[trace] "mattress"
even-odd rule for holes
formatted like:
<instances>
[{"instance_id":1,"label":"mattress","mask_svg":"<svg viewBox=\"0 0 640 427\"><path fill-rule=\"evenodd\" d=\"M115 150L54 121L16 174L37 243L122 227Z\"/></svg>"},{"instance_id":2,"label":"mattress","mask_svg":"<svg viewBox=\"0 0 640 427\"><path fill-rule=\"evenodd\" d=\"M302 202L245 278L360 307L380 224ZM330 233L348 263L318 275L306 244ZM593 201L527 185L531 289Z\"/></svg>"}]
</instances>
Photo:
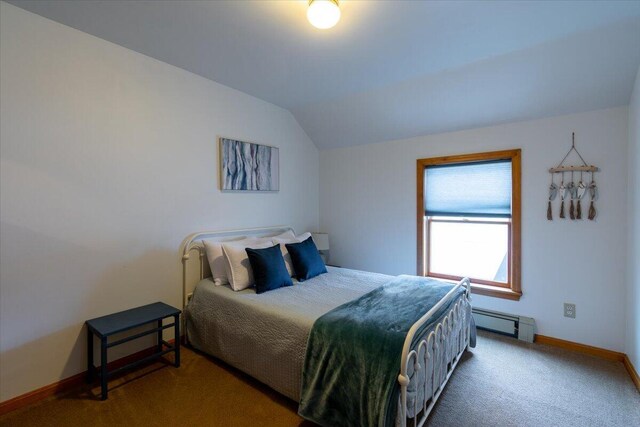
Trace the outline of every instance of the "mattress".
<instances>
[{"instance_id":1,"label":"mattress","mask_svg":"<svg viewBox=\"0 0 640 427\"><path fill-rule=\"evenodd\" d=\"M316 319L344 303L351 301L389 282L394 276L327 266L328 273L303 282L294 281L294 286L277 289L258 295L252 288L236 292L227 286L215 286L211 278L204 279L196 286L193 296L185 310L187 337L195 348L220 359L246 373L296 402L300 400L303 365L308 337ZM448 342L437 347L439 366L434 368L433 359L429 359L427 370L421 369L416 377L413 366L409 366L408 374L410 381L407 392L408 417L413 417L419 410L413 404L424 401L425 394L439 386L447 372L447 363L456 352L462 329L454 328ZM465 298L462 310L462 325L471 325L472 342L475 342L475 326L472 319L470 305ZM427 336L433 329L435 324L443 319L444 315L437 319L433 319L421 336ZM437 377L426 376L425 372L437 372ZM424 351L419 351L419 360L424 360Z\"/></svg>"},{"instance_id":2,"label":"mattress","mask_svg":"<svg viewBox=\"0 0 640 427\"><path fill-rule=\"evenodd\" d=\"M188 340L195 348L212 355L241 370L295 401L299 401L302 370L308 336L315 320L332 309L367 293L391 280L393 276L333 267L327 267L328 273L303 282L294 282L294 286L267 292L259 295L252 289L235 292L227 286L215 286L211 278L203 279L196 287L192 298L185 311Z\"/></svg>"}]
</instances>

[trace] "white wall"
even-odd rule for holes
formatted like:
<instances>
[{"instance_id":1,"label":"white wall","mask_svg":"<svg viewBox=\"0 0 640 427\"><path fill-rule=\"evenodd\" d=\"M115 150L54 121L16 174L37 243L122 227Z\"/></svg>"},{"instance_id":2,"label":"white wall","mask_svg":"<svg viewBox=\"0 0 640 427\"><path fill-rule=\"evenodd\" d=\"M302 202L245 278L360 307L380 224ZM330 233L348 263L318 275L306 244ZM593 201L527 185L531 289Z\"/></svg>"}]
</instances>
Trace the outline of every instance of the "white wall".
<instances>
[{"instance_id":1,"label":"white wall","mask_svg":"<svg viewBox=\"0 0 640 427\"><path fill-rule=\"evenodd\" d=\"M181 306L181 267L178 248L186 234L205 229L291 224L298 232L318 227L318 151L288 111L169 65L0 2L1 177L0 362L0 397L2 401L83 371L86 362L83 320L158 300ZM268 194L221 193L218 189L216 138L220 135L280 146L281 191Z\"/></svg>"},{"instance_id":2,"label":"white wall","mask_svg":"<svg viewBox=\"0 0 640 427\"><path fill-rule=\"evenodd\" d=\"M629 121L628 134L629 138L628 175L628 216L629 220L628 229L628 247L627 310L627 323L626 352L636 369L640 372L640 68L637 74L634 88L629 108Z\"/></svg>"},{"instance_id":3,"label":"white wall","mask_svg":"<svg viewBox=\"0 0 640 427\"><path fill-rule=\"evenodd\" d=\"M475 295L473 301L475 306L534 317L541 334L620 351L625 349L625 288L627 199L627 107L592 112L368 145L320 152L320 228L330 233L332 261L343 266L392 274L416 273L416 159L439 156L517 148L522 148L522 285L524 294L519 302ZM572 130L576 132L577 146L585 159L603 170L596 176L601 198L595 203L599 213L596 221L546 220L546 205L549 180L548 168L560 161L570 147ZM577 319L563 318L563 301L577 304Z\"/></svg>"}]
</instances>

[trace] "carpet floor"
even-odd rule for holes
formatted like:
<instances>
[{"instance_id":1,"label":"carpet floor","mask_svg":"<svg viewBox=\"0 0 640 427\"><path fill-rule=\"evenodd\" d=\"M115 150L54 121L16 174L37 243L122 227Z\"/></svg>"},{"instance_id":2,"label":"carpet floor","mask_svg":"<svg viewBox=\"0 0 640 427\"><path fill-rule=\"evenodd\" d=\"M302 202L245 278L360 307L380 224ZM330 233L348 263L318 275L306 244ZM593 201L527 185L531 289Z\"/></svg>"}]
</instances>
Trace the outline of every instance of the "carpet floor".
<instances>
[{"instance_id":1,"label":"carpet floor","mask_svg":"<svg viewBox=\"0 0 640 427\"><path fill-rule=\"evenodd\" d=\"M640 396L622 364L543 345L530 344L480 331L477 348L464 355L429 419L428 426L640 426ZM184 348L182 367L177 369L165 363L159 362L111 381L108 401L98 401L99 387L76 390L59 397L54 397L10 413L0 418L1 426L128 425L133 426L177 425L184 426L284 426L313 427L296 414L297 405L249 377L221 362Z\"/></svg>"}]
</instances>

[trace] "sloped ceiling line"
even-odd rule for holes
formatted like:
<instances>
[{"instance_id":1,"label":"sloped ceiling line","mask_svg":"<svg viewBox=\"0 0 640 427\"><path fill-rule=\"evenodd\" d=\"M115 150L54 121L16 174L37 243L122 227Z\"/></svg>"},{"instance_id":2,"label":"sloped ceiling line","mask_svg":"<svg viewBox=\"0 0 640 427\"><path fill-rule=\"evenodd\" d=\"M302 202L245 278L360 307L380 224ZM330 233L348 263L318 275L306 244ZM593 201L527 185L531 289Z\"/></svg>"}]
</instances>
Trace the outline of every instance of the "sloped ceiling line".
<instances>
[{"instance_id":1,"label":"sloped ceiling line","mask_svg":"<svg viewBox=\"0 0 640 427\"><path fill-rule=\"evenodd\" d=\"M620 1L480 1L437 2L427 1L342 1L342 21L330 31L317 30L306 22L306 1L134 1L8 0L11 4L202 76L290 110L319 149L357 145L513 121L539 118L628 104L634 77L640 65L640 2Z\"/></svg>"}]
</instances>

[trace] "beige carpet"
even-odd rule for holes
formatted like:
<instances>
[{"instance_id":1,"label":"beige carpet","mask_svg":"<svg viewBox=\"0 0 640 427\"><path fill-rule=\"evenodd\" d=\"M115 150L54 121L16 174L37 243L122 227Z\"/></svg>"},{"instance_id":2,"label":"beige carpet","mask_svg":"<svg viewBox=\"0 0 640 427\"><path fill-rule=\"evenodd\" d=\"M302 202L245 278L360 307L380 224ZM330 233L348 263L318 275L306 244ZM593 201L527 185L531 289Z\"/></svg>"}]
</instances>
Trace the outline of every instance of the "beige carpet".
<instances>
[{"instance_id":1,"label":"beige carpet","mask_svg":"<svg viewBox=\"0 0 640 427\"><path fill-rule=\"evenodd\" d=\"M521 343L513 339L480 332L477 348L466 354L453 375L427 425L434 426L640 426L640 396L621 363L611 362L542 345ZM3 416L0 421L3 426L127 425L234 426L312 426L296 415L296 404L246 376L218 361L186 349L183 353L183 366L178 369L166 364L158 363L110 382L109 400L97 401L98 387L72 392L62 397L52 398Z\"/></svg>"}]
</instances>

